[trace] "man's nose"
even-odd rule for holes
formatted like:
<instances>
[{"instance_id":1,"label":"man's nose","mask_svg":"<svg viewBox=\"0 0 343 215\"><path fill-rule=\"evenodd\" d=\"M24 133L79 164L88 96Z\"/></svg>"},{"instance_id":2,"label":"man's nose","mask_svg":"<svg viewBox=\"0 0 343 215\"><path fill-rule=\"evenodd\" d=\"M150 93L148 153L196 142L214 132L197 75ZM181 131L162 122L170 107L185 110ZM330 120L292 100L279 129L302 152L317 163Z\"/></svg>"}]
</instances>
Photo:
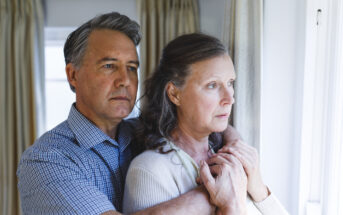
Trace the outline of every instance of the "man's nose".
<instances>
[{"instance_id":1,"label":"man's nose","mask_svg":"<svg viewBox=\"0 0 343 215\"><path fill-rule=\"evenodd\" d=\"M130 78L128 72L125 67L121 67L118 72L118 76L116 80L115 81L115 86L118 87L125 87L129 86L130 82Z\"/></svg>"}]
</instances>

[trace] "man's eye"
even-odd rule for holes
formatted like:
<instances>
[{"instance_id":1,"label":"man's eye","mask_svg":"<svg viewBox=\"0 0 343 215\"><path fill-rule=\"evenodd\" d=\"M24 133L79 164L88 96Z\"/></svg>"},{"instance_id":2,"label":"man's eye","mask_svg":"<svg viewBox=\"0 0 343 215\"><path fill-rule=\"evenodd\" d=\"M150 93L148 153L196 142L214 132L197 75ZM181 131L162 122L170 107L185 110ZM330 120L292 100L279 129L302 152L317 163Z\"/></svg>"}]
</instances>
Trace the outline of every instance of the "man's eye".
<instances>
[{"instance_id":1,"label":"man's eye","mask_svg":"<svg viewBox=\"0 0 343 215\"><path fill-rule=\"evenodd\" d=\"M210 83L207 85L208 90L209 89L213 89L217 87L217 84L214 82Z\"/></svg>"},{"instance_id":2,"label":"man's eye","mask_svg":"<svg viewBox=\"0 0 343 215\"><path fill-rule=\"evenodd\" d=\"M132 72L137 72L137 68L132 66L128 66L128 70Z\"/></svg>"},{"instance_id":3,"label":"man's eye","mask_svg":"<svg viewBox=\"0 0 343 215\"><path fill-rule=\"evenodd\" d=\"M103 65L104 68L109 69L114 68L113 64L107 64Z\"/></svg>"}]
</instances>

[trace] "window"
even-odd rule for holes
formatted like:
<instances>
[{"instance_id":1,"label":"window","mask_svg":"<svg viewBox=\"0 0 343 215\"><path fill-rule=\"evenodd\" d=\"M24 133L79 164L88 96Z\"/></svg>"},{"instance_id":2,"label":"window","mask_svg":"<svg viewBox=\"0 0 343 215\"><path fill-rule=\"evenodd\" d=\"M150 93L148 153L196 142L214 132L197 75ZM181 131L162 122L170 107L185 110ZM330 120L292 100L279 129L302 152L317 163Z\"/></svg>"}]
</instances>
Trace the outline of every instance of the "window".
<instances>
[{"instance_id":1,"label":"window","mask_svg":"<svg viewBox=\"0 0 343 215\"><path fill-rule=\"evenodd\" d=\"M326 1L316 1L308 2L307 38L305 64L303 103L301 168L300 178L299 215L336 215L343 214L343 105L343 43L341 39L343 36L343 4L340 0Z\"/></svg>"},{"instance_id":2,"label":"window","mask_svg":"<svg viewBox=\"0 0 343 215\"><path fill-rule=\"evenodd\" d=\"M68 116L71 104L75 101L75 94L70 90L65 71L65 64L63 50L64 43L68 34L74 29L66 28L46 28L45 31L46 38L45 43L45 69L46 107L46 130L49 130L65 120Z\"/></svg>"}]
</instances>

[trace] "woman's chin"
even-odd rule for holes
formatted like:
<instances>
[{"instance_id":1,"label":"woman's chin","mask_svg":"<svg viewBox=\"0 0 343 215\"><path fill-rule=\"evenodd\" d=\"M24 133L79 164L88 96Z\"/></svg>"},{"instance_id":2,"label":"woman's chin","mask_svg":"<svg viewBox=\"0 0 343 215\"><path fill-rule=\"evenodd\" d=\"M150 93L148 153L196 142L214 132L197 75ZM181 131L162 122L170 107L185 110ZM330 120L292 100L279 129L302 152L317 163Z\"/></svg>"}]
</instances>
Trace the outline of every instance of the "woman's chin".
<instances>
[{"instance_id":1,"label":"woman's chin","mask_svg":"<svg viewBox=\"0 0 343 215\"><path fill-rule=\"evenodd\" d=\"M227 129L228 125L229 124L225 124L225 125L216 126L213 130L212 132L222 132Z\"/></svg>"}]
</instances>

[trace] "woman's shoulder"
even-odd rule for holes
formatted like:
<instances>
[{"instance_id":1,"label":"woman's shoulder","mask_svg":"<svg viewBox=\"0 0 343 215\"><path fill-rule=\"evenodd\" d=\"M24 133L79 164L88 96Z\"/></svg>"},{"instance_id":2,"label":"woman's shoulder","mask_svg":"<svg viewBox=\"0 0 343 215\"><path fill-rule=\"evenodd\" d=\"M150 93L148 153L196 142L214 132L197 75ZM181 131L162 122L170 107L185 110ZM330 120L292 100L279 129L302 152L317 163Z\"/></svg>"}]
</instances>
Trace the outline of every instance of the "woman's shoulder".
<instances>
[{"instance_id":1,"label":"woman's shoulder","mask_svg":"<svg viewBox=\"0 0 343 215\"><path fill-rule=\"evenodd\" d=\"M148 170L152 172L159 171L163 168L167 168L168 169L173 168L174 164L179 164L181 163L176 160L177 156L175 156L175 151L170 149L168 146L164 146L160 149L155 149L147 150L140 154L134 158L130 165L130 169L136 168Z\"/></svg>"}]
</instances>

